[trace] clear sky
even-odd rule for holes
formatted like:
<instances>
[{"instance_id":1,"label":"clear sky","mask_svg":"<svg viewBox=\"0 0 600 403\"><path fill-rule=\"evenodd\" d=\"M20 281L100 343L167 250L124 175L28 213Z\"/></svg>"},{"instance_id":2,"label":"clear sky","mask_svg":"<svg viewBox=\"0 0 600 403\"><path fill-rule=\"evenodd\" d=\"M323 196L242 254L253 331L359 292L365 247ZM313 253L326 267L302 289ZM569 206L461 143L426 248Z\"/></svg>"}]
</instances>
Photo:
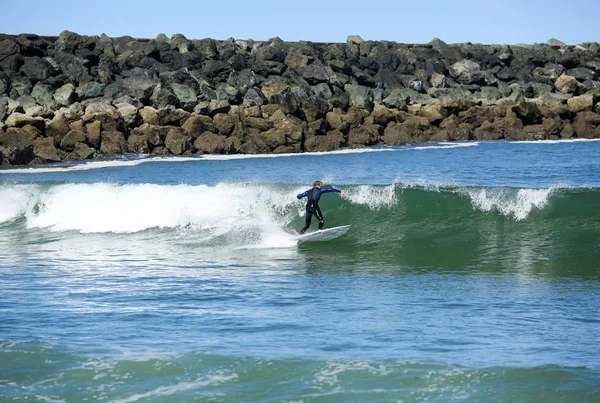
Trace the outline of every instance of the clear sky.
<instances>
[{"instance_id":1,"label":"clear sky","mask_svg":"<svg viewBox=\"0 0 600 403\"><path fill-rule=\"evenodd\" d=\"M190 39L212 38L219 39L233 38L263 40L277 36L286 41L345 42L348 35L359 35L366 40L388 40L406 43L425 43L436 37L448 43L468 42L491 44L507 44L544 42L553 37L570 45L589 41L600 42L600 0L462 0L369 1L307 0L259 0L169 1L145 0L58 0L0 0L0 32L9 34L30 33L41 35L57 35L65 29L82 34L154 38L159 33L168 34L181 33Z\"/></svg>"}]
</instances>

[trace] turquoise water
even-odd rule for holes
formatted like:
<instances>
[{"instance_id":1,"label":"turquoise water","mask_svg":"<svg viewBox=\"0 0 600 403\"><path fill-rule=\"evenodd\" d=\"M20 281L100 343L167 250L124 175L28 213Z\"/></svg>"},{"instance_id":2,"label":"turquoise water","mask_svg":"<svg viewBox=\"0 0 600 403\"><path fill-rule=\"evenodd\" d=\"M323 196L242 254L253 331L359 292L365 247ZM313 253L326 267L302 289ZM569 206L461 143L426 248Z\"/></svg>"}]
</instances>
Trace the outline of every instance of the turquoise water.
<instances>
[{"instance_id":1,"label":"turquoise water","mask_svg":"<svg viewBox=\"0 0 600 403\"><path fill-rule=\"evenodd\" d=\"M179 158L125 156L110 160L0 170L0 401L223 402L358 402L422 401L583 402L600 401L600 189L599 141L550 141L533 143L497 142L438 143L304 155ZM295 198L316 179L348 191L347 198L325 193L321 201L327 227L352 224L350 231L334 241L298 244L296 233L303 223L304 203Z\"/></svg>"}]
</instances>

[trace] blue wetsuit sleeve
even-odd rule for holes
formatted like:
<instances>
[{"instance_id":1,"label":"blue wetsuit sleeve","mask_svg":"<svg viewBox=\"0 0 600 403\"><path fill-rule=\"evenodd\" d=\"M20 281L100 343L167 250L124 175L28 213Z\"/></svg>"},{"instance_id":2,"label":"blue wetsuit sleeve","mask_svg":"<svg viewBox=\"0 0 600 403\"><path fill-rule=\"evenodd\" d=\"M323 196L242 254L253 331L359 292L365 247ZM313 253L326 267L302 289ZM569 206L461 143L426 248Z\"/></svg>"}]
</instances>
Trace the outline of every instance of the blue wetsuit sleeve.
<instances>
[{"instance_id":1,"label":"blue wetsuit sleeve","mask_svg":"<svg viewBox=\"0 0 600 403\"><path fill-rule=\"evenodd\" d=\"M318 196L316 197L319 197L322 193L326 193L331 192L341 193L341 190L334 188L323 188L318 191Z\"/></svg>"},{"instance_id":2,"label":"blue wetsuit sleeve","mask_svg":"<svg viewBox=\"0 0 600 403\"><path fill-rule=\"evenodd\" d=\"M300 194L297 195L298 200L299 199L303 199L301 198L308 196L308 191L304 192Z\"/></svg>"}]
</instances>

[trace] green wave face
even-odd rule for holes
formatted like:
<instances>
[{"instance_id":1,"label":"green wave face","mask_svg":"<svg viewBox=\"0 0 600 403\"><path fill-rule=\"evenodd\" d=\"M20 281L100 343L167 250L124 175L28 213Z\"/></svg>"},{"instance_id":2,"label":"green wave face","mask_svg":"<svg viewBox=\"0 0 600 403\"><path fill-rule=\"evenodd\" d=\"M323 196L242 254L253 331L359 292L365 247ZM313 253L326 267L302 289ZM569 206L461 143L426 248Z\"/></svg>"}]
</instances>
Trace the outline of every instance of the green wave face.
<instances>
[{"instance_id":1,"label":"green wave face","mask_svg":"<svg viewBox=\"0 0 600 403\"><path fill-rule=\"evenodd\" d=\"M343 238L330 245L310 245L314 248L330 249L331 253L344 251L354 256L350 261L375 261L410 267L439 267L451 269L487 271L506 269L513 271L545 271L578 274L593 274L598 265L600 254L600 217L597 212L600 201L600 192L595 189L524 189L502 188L446 188L404 187L397 185L385 187L368 186L351 188L348 200L323 198L321 204L327 226L352 224L352 230ZM295 225L302 225L297 219Z\"/></svg>"},{"instance_id":2,"label":"green wave face","mask_svg":"<svg viewBox=\"0 0 600 403\"><path fill-rule=\"evenodd\" d=\"M134 253L142 253L151 244L170 245L171 250L187 247L191 251L204 248L208 255L242 248L297 250L311 266L322 267L331 262L374 267L387 266L414 268L436 267L451 270L492 272L500 270L523 273L559 273L563 275L594 275L600 256L600 217L597 212L600 201L600 191L595 188L524 189L520 188L407 186L400 184L383 186L359 185L347 187L348 195L345 199L334 193L324 194L320 203L324 215L326 228L349 224L353 227L340 238L323 243L298 244L295 236L304 223L304 200L297 200L295 196L305 190L303 186L260 184L219 184L215 186L84 184L4 184L0 189L4 202L0 208L0 228L7 250L14 249L26 238L34 244L60 240L68 247L88 248L89 240L96 236L94 243L105 248L131 248Z\"/></svg>"}]
</instances>

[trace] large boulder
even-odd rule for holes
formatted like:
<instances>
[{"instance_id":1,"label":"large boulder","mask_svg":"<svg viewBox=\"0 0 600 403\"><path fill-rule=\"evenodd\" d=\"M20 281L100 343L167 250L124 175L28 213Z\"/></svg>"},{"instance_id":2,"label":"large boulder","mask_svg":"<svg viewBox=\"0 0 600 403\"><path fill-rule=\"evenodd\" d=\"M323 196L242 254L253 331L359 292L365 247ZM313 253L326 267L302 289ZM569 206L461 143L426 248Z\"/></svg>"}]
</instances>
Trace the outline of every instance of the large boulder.
<instances>
[{"instance_id":1,"label":"large boulder","mask_svg":"<svg viewBox=\"0 0 600 403\"><path fill-rule=\"evenodd\" d=\"M31 92L31 95L35 100L37 104L50 107L53 109L57 109L56 106L57 106L52 93L50 87L42 82L38 82L33 88ZM0 88L0 94L1 92L1 86Z\"/></svg>"},{"instance_id":2,"label":"large boulder","mask_svg":"<svg viewBox=\"0 0 600 403\"><path fill-rule=\"evenodd\" d=\"M304 146L304 150L308 152L322 152L333 151L342 148L345 144L345 139L343 133L334 130L327 133L327 135L319 135L310 137L306 139Z\"/></svg>"},{"instance_id":3,"label":"large boulder","mask_svg":"<svg viewBox=\"0 0 600 403\"><path fill-rule=\"evenodd\" d=\"M368 124L366 123L358 127L350 129L348 134L347 143L349 147L358 147L371 146L375 144L379 141L380 134L382 131L382 127L378 125L374 124Z\"/></svg>"},{"instance_id":4,"label":"large boulder","mask_svg":"<svg viewBox=\"0 0 600 403\"><path fill-rule=\"evenodd\" d=\"M481 70L480 64L472 60L462 60L450 66L449 71L450 75L458 82L462 84L472 84L485 85L485 72Z\"/></svg>"},{"instance_id":5,"label":"large boulder","mask_svg":"<svg viewBox=\"0 0 600 403\"><path fill-rule=\"evenodd\" d=\"M345 92L349 95L350 105L353 106L370 111L372 111L374 107L374 98L372 90L366 86L347 84L344 88Z\"/></svg>"},{"instance_id":6,"label":"large boulder","mask_svg":"<svg viewBox=\"0 0 600 403\"><path fill-rule=\"evenodd\" d=\"M326 66L318 60L302 68L301 73L302 77L311 85L316 85L320 83L324 83L330 81L330 79L334 77L335 73L333 71L330 67Z\"/></svg>"},{"instance_id":7,"label":"large boulder","mask_svg":"<svg viewBox=\"0 0 600 403\"><path fill-rule=\"evenodd\" d=\"M102 97L104 93L104 89L106 88L106 84L95 81L81 81L76 89L77 100L78 99L81 101L88 99Z\"/></svg>"},{"instance_id":8,"label":"large boulder","mask_svg":"<svg viewBox=\"0 0 600 403\"><path fill-rule=\"evenodd\" d=\"M54 100L61 106L68 106L75 102L77 97L74 84L69 83L62 86L55 91L54 96Z\"/></svg>"},{"instance_id":9,"label":"large boulder","mask_svg":"<svg viewBox=\"0 0 600 403\"><path fill-rule=\"evenodd\" d=\"M191 115L184 123L181 127L184 131L190 135L192 139L195 139L203 133L207 131L215 131L215 126L212 119L210 117L202 115Z\"/></svg>"},{"instance_id":10,"label":"large boulder","mask_svg":"<svg viewBox=\"0 0 600 403\"><path fill-rule=\"evenodd\" d=\"M40 134L39 130L32 126L28 125L22 127L8 127L0 136L0 145L6 147L10 148L11 147L19 149L24 149L28 147Z\"/></svg>"},{"instance_id":11,"label":"large boulder","mask_svg":"<svg viewBox=\"0 0 600 403\"><path fill-rule=\"evenodd\" d=\"M173 128L168 131L168 133L165 139L165 146L172 154L177 155L182 155L187 151L191 149L191 136L182 129L180 128Z\"/></svg>"},{"instance_id":12,"label":"large boulder","mask_svg":"<svg viewBox=\"0 0 600 403\"><path fill-rule=\"evenodd\" d=\"M63 160L66 154L60 150L56 148L53 138L38 138L32 142L33 146L33 152L34 156L38 158L43 162L57 162Z\"/></svg>"},{"instance_id":13,"label":"large boulder","mask_svg":"<svg viewBox=\"0 0 600 403\"><path fill-rule=\"evenodd\" d=\"M3 149L3 160L6 160L9 165L20 165L29 163L34 158L32 142L36 139L39 134L39 131L31 126L26 126L21 128L13 127L7 128L5 132L0 135L0 145Z\"/></svg>"},{"instance_id":14,"label":"large boulder","mask_svg":"<svg viewBox=\"0 0 600 403\"><path fill-rule=\"evenodd\" d=\"M85 113L81 119L86 123L97 121L101 123L103 130L112 132L118 129L122 122L121 117L117 109L108 103L102 102L89 103L85 109ZM115 137L112 134L111 137Z\"/></svg>"},{"instance_id":15,"label":"large boulder","mask_svg":"<svg viewBox=\"0 0 600 403\"><path fill-rule=\"evenodd\" d=\"M572 94L577 93L579 88L579 84L576 78L572 76L566 75L562 75L555 80L554 86L558 92L563 93Z\"/></svg>"},{"instance_id":16,"label":"large boulder","mask_svg":"<svg viewBox=\"0 0 600 403\"><path fill-rule=\"evenodd\" d=\"M231 143L226 141L227 140L226 136L220 135L209 131L205 131L205 132L198 136L194 143L194 148L198 150L200 153L207 154L216 154L229 153L231 150Z\"/></svg>"},{"instance_id":17,"label":"large boulder","mask_svg":"<svg viewBox=\"0 0 600 403\"><path fill-rule=\"evenodd\" d=\"M123 121L126 127L133 127L137 126L140 122L141 118L136 107L128 103L119 103L114 105L117 109L117 110Z\"/></svg>"},{"instance_id":18,"label":"large boulder","mask_svg":"<svg viewBox=\"0 0 600 403\"><path fill-rule=\"evenodd\" d=\"M102 131L101 135L101 139L100 152L105 155L116 155L128 152L127 143L124 134L118 131L114 130L109 131Z\"/></svg>"},{"instance_id":19,"label":"large boulder","mask_svg":"<svg viewBox=\"0 0 600 403\"><path fill-rule=\"evenodd\" d=\"M14 37L7 36L3 36L0 40L0 61L12 55L18 54L20 50L20 46Z\"/></svg>"},{"instance_id":20,"label":"large boulder","mask_svg":"<svg viewBox=\"0 0 600 403\"><path fill-rule=\"evenodd\" d=\"M131 77L129 78L125 78L122 82L122 87L126 94L136 99L145 104L149 102L151 98L156 86L160 83L156 80L151 78L135 77Z\"/></svg>"},{"instance_id":21,"label":"large boulder","mask_svg":"<svg viewBox=\"0 0 600 403\"><path fill-rule=\"evenodd\" d=\"M98 149L101 141L102 125L100 121L92 121L94 122L86 123L85 127L87 134L89 144L96 149Z\"/></svg>"},{"instance_id":22,"label":"large boulder","mask_svg":"<svg viewBox=\"0 0 600 403\"><path fill-rule=\"evenodd\" d=\"M53 76L57 72L54 66L47 60L43 59L38 56L34 56L32 57L25 57L24 62L21 68L20 67L20 72L26 77L30 79L38 81L41 80L45 80Z\"/></svg>"},{"instance_id":23,"label":"large boulder","mask_svg":"<svg viewBox=\"0 0 600 403\"><path fill-rule=\"evenodd\" d=\"M192 111L197 103L197 93L195 89L191 86L177 83L172 83L171 87L174 93L183 109L190 111Z\"/></svg>"},{"instance_id":24,"label":"large boulder","mask_svg":"<svg viewBox=\"0 0 600 403\"><path fill-rule=\"evenodd\" d=\"M578 113L573 121L573 126L575 130L576 134L578 138L588 138L586 139L596 138L599 133L597 129L600 125L600 114L589 111Z\"/></svg>"},{"instance_id":25,"label":"large boulder","mask_svg":"<svg viewBox=\"0 0 600 403\"><path fill-rule=\"evenodd\" d=\"M576 96L567 100L567 103L571 112L576 113L586 111L593 111L595 104L595 96L590 94L586 95Z\"/></svg>"},{"instance_id":26,"label":"large boulder","mask_svg":"<svg viewBox=\"0 0 600 403\"><path fill-rule=\"evenodd\" d=\"M62 139L60 143L61 149L69 151L73 151L74 148L77 142L85 142L87 139L86 133L80 130L70 130Z\"/></svg>"},{"instance_id":27,"label":"large boulder","mask_svg":"<svg viewBox=\"0 0 600 403\"><path fill-rule=\"evenodd\" d=\"M213 118L213 122L216 130L221 134L228 136L233 130L236 124L240 121L239 116L233 114L221 113L217 113Z\"/></svg>"},{"instance_id":28,"label":"large boulder","mask_svg":"<svg viewBox=\"0 0 600 403\"><path fill-rule=\"evenodd\" d=\"M93 157L95 153L95 149L91 148L91 147L84 143L79 142L75 144L73 151L67 155L65 159L70 160L85 160Z\"/></svg>"},{"instance_id":29,"label":"large boulder","mask_svg":"<svg viewBox=\"0 0 600 403\"><path fill-rule=\"evenodd\" d=\"M143 154L149 154L150 150L147 138L144 134L133 133L127 138L128 147L129 151L134 153Z\"/></svg>"},{"instance_id":30,"label":"large boulder","mask_svg":"<svg viewBox=\"0 0 600 403\"><path fill-rule=\"evenodd\" d=\"M148 144L153 147L158 147L163 145L168 133L173 127L169 126L161 126L144 123L139 127L134 129L131 133L132 136L141 136L145 137ZM135 144L138 144L137 139Z\"/></svg>"}]
</instances>

